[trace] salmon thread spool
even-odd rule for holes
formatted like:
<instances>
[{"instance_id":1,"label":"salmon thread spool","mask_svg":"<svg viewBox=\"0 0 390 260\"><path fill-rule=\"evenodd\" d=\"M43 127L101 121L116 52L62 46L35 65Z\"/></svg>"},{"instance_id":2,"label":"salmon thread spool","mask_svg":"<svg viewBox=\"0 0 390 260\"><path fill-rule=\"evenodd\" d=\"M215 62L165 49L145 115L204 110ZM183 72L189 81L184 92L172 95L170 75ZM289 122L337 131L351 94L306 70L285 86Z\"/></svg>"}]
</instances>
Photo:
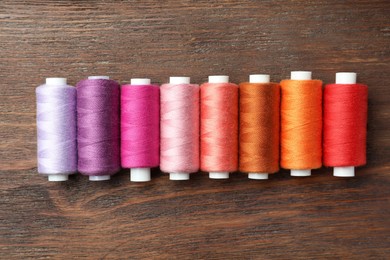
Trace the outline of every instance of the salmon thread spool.
<instances>
[{"instance_id":1,"label":"salmon thread spool","mask_svg":"<svg viewBox=\"0 0 390 260\"><path fill-rule=\"evenodd\" d=\"M335 84L329 84L325 86L324 95L324 138L323 142L324 164L326 166L334 167L333 175L337 177L355 177L355 167L366 164L366 139L368 87L365 85L356 83L356 73L340 72L336 74L336 80Z\"/></svg>"},{"instance_id":2,"label":"salmon thread spool","mask_svg":"<svg viewBox=\"0 0 390 260\"><path fill-rule=\"evenodd\" d=\"M229 82L229 76L209 76L208 83L201 84L201 134L200 138L201 146L201 170L209 173L209 178L214 179L229 179L229 172L237 171L238 167L238 85Z\"/></svg>"},{"instance_id":3,"label":"salmon thread spool","mask_svg":"<svg viewBox=\"0 0 390 260\"><path fill-rule=\"evenodd\" d=\"M291 170L291 176L303 177L311 175L311 169L316 169L321 167L322 163L322 80L312 80L311 71L291 71L291 80L282 80L280 84L281 86L281 167Z\"/></svg>"},{"instance_id":4,"label":"salmon thread spool","mask_svg":"<svg viewBox=\"0 0 390 260\"><path fill-rule=\"evenodd\" d=\"M168 84L163 84L160 88L160 107L161 111L160 114L161 118L160 125L160 167L161 171L169 173L169 179L178 181L190 179L190 174L199 171L199 85L195 84L190 84L190 77L170 77Z\"/></svg>"},{"instance_id":5,"label":"salmon thread spool","mask_svg":"<svg viewBox=\"0 0 390 260\"><path fill-rule=\"evenodd\" d=\"M240 114L239 118L240 122L239 133L239 171L248 173L248 178L257 180L268 179L268 174L279 171L279 158L280 120L280 87L278 83L270 83L270 76L265 74L249 75L249 82L239 84L240 96Z\"/></svg>"}]
</instances>

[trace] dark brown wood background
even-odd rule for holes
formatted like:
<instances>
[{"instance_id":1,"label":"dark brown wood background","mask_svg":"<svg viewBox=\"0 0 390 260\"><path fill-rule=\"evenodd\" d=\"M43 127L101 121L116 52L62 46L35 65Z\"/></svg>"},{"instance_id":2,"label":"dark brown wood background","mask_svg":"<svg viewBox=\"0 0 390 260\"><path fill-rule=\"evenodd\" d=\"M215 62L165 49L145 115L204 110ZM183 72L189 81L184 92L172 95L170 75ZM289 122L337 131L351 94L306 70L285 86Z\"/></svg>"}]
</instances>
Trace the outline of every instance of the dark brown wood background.
<instances>
[{"instance_id":1,"label":"dark brown wood background","mask_svg":"<svg viewBox=\"0 0 390 260\"><path fill-rule=\"evenodd\" d=\"M49 258L69 259L77 257L109 259L126 258L171 259L288 259L300 258L390 259L390 107L390 1L206 1L28 1L0 0L0 138L0 259ZM233 82L244 82L250 73L270 73L274 82L289 77L289 70L312 70L314 77L331 84L337 71L357 71L359 81L369 85L368 165L358 169L356 179L332 178L331 169L315 170L311 178L292 178L283 170L266 181L251 181L242 173L233 174L230 180L209 180L205 173L194 174L188 182L169 182L168 176L155 171L152 182L142 184L130 183L127 169L108 182L89 182L85 176L75 176L65 183L50 183L36 172L35 104L34 88L50 76L64 76L72 84L89 75L104 74L123 83L134 77L151 77L155 83L166 82L170 75L190 75L193 82L205 82L209 74L228 74Z\"/></svg>"}]
</instances>

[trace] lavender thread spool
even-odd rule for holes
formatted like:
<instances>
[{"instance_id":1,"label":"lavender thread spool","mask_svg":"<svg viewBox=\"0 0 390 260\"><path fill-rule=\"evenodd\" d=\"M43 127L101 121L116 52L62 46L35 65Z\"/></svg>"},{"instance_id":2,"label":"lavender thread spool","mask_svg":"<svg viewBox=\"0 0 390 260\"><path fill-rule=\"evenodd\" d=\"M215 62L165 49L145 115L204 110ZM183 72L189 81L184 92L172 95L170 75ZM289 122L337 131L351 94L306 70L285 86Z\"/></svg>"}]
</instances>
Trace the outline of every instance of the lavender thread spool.
<instances>
[{"instance_id":1,"label":"lavender thread spool","mask_svg":"<svg viewBox=\"0 0 390 260\"><path fill-rule=\"evenodd\" d=\"M90 181L98 181L109 180L111 176L120 170L120 153L119 149L120 130L119 113L120 87L118 83L105 76L91 76L87 79L80 81L77 85L77 110L78 130L77 134L78 140L78 169L81 174L88 175Z\"/></svg>"},{"instance_id":2,"label":"lavender thread spool","mask_svg":"<svg viewBox=\"0 0 390 260\"><path fill-rule=\"evenodd\" d=\"M46 84L40 86L36 88L37 107L37 149L38 173L48 175L48 181L64 181L68 180L68 175L73 174L77 172L77 164L76 103L76 90L74 87L67 85L67 78L46 78Z\"/></svg>"}]
</instances>

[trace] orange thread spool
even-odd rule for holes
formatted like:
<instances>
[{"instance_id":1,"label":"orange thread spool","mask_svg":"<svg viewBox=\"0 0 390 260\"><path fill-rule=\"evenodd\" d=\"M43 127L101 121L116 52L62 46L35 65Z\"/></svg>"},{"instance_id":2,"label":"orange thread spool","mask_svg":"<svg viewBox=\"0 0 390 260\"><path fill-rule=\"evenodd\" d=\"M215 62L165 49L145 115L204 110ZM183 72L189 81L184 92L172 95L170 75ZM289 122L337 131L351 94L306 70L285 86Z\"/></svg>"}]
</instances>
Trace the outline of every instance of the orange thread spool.
<instances>
[{"instance_id":1,"label":"orange thread spool","mask_svg":"<svg viewBox=\"0 0 390 260\"><path fill-rule=\"evenodd\" d=\"M201 147L200 154L200 162L202 171L210 172L209 177L215 179L225 179L229 178L229 172L237 171L238 165L238 87L236 84L228 83L228 76L209 76L209 83L202 84L200 92L201 96L201 111L200 116L201 130L200 143Z\"/></svg>"},{"instance_id":2,"label":"orange thread spool","mask_svg":"<svg viewBox=\"0 0 390 260\"><path fill-rule=\"evenodd\" d=\"M311 176L311 169L321 168L322 162L322 80L311 80L311 72L305 72L299 71L297 72L291 72L291 80L284 80L280 82L281 88L281 166L286 169L291 169L291 176Z\"/></svg>"},{"instance_id":3,"label":"orange thread spool","mask_svg":"<svg viewBox=\"0 0 390 260\"><path fill-rule=\"evenodd\" d=\"M257 74L259 75L250 75L250 82L240 83L240 122L239 145L239 168L241 172L248 172L249 179L268 179L268 173L276 173L279 169L280 108L280 87L278 83L269 83L269 75Z\"/></svg>"}]
</instances>

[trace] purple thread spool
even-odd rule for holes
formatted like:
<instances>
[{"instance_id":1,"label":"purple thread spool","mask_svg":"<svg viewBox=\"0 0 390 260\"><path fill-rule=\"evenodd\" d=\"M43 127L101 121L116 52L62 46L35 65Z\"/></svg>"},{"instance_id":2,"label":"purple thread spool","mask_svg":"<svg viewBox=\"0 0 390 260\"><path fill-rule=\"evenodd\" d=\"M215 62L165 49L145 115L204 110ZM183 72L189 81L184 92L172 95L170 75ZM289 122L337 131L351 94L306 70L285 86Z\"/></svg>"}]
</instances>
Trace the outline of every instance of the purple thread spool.
<instances>
[{"instance_id":1,"label":"purple thread spool","mask_svg":"<svg viewBox=\"0 0 390 260\"><path fill-rule=\"evenodd\" d=\"M105 76L91 76L87 79L80 81L77 85L77 109L78 131L77 135L78 139L78 171L84 175L88 175L90 181L98 181L109 180L111 176L120 170L120 133L119 110L120 88L119 84Z\"/></svg>"},{"instance_id":2,"label":"purple thread spool","mask_svg":"<svg viewBox=\"0 0 390 260\"><path fill-rule=\"evenodd\" d=\"M37 151L38 173L48 175L48 181L64 181L68 180L68 175L73 174L77 172L77 155L76 126L76 90L74 87L67 85L67 78L46 78L46 84L40 86L36 88L37 107Z\"/></svg>"}]
</instances>

